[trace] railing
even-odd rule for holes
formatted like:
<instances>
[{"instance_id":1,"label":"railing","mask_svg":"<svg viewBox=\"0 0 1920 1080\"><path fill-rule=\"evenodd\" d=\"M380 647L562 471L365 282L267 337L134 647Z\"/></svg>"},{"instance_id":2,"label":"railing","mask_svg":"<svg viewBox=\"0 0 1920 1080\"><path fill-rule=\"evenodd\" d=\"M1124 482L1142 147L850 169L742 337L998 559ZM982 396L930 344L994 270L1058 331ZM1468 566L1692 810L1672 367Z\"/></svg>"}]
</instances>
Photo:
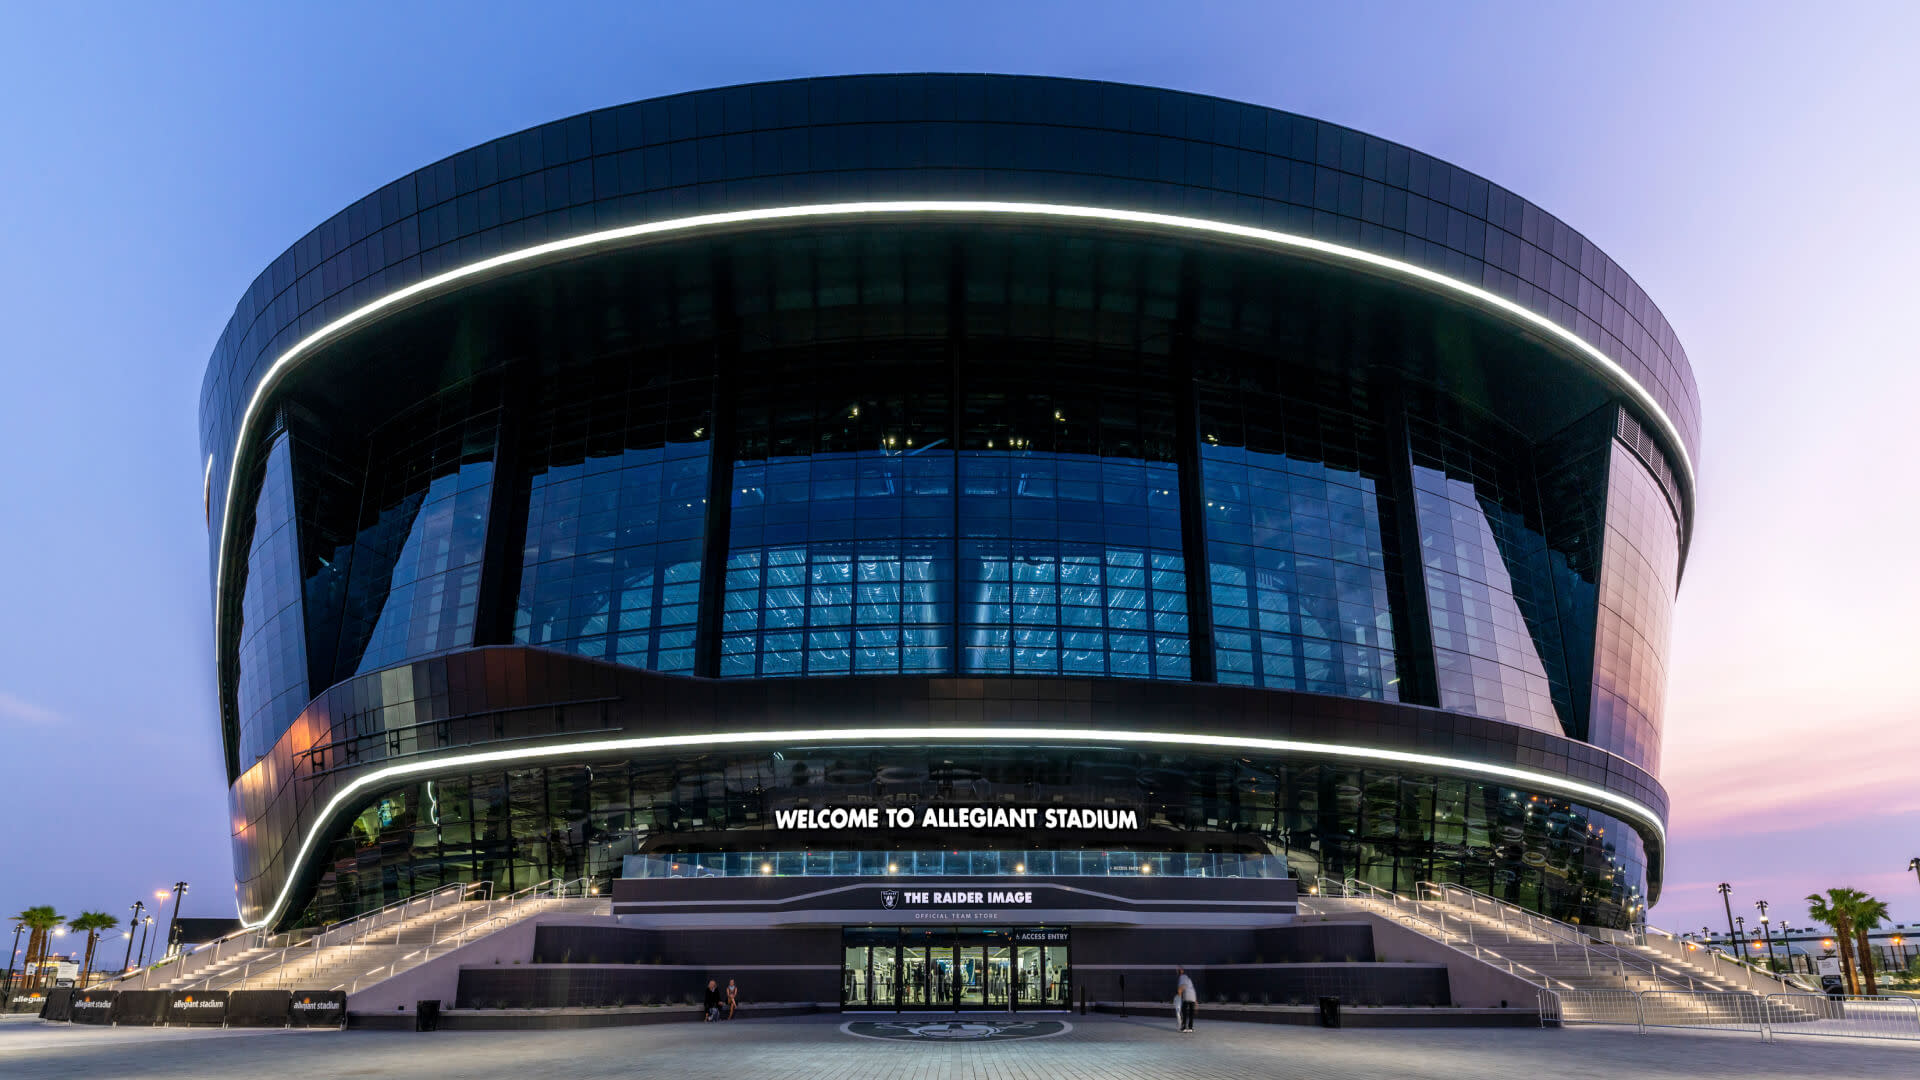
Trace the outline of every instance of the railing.
<instances>
[{"instance_id":1,"label":"railing","mask_svg":"<svg viewBox=\"0 0 1920 1080\"><path fill-rule=\"evenodd\" d=\"M362 985L370 985L427 962L436 955L442 955L518 920L521 916L514 909L529 901L583 898L596 893L592 879L583 877L567 881L550 879L509 895L498 902L506 906L505 913L493 914L493 901L475 917L470 913L464 914L457 928L450 923L436 924L425 942L411 942L421 947L394 959L383 967L377 965L350 980L330 988L355 993ZM397 939L389 945L410 944Z\"/></svg>"},{"instance_id":2,"label":"railing","mask_svg":"<svg viewBox=\"0 0 1920 1080\"><path fill-rule=\"evenodd\" d=\"M1767 1000L1794 1016L1804 1015L1806 1019L1775 1019L1771 1029L1772 1036L1796 1035L1874 1038L1920 1041L1920 999L1894 996L1795 994L1771 994Z\"/></svg>"},{"instance_id":3,"label":"railing","mask_svg":"<svg viewBox=\"0 0 1920 1080\"><path fill-rule=\"evenodd\" d=\"M1336 899L1357 899L1387 906L1407 928L1497 969L1540 986L1550 986L1558 981L1541 971L1502 955L1473 941L1473 922L1454 916L1454 926L1448 926L1447 913L1436 905L1422 903L1354 878L1337 881L1326 878L1317 878L1314 897Z\"/></svg>"},{"instance_id":4,"label":"railing","mask_svg":"<svg viewBox=\"0 0 1920 1080\"><path fill-rule=\"evenodd\" d=\"M1701 986L1692 972L1660 962L1632 950L1633 945L1597 940L1588 930L1533 912L1508 902L1454 883L1419 882L1418 888L1438 901L1464 907L1483 918L1498 919L1504 930L1530 933L1556 945L1555 957L1559 959L1558 945L1566 945L1578 949L1588 974L1615 974L1623 979L1644 978L1666 986L1684 985L1689 992L1710 992L1725 988L1709 985ZM1776 981L1768 987L1756 985L1752 969L1743 971L1749 990L1759 993L1787 988ZM1649 948L1669 953L1684 965L1691 960L1679 946L1667 949L1649 942ZM1648 928L1647 933L1673 937L1665 932Z\"/></svg>"},{"instance_id":5,"label":"railing","mask_svg":"<svg viewBox=\"0 0 1920 1080\"><path fill-rule=\"evenodd\" d=\"M1920 999L1890 996L1791 994L1758 995L1739 991L1655 991L1558 989L1539 992L1539 1007L1542 1023L1631 1026L1644 1035L1649 1029L1706 1029L1753 1032L1766 1041L1789 1035L1865 1038L1920 1042Z\"/></svg>"},{"instance_id":6,"label":"railing","mask_svg":"<svg viewBox=\"0 0 1920 1080\"><path fill-rule=\"evenodd\" d=\"M1684 964L1702 964L1712 977L1734 984L1744 983L1750 991L1762 994L1796 991L1803 988L1794 986L1776 973L1767 972L1742 958L1734 957L1700 944L1687 942L1671 932L1655 927L1646 927L1644 936L1645 948L1661 952Z\"/></svg>"}]
</instances>

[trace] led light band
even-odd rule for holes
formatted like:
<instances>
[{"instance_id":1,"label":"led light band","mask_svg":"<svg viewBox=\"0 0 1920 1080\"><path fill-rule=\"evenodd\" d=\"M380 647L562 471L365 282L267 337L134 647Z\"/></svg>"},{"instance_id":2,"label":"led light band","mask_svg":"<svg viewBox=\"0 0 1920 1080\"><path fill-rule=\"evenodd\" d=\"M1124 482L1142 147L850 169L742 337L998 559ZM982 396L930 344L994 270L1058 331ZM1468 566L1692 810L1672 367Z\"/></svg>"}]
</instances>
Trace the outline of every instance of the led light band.
<instances>
[{"instance_id":1,"label":"led light band","mask_svg":"<svg viewBox=\"0 0 1920 1080\"><path fill-rule=\"evenodd\" d=\"M1466 297L1568 346L1655 419L1679 458L1689 492L1694 488L1694 472L1688 451L1666 410L1623 367L1569 329L1513 301L1441 273L1397 259L1314 238L1231 223L1159 213L1060 204L957 200L905 200L819 204L715 213L614 228L545 243L494 256L443 272L382 296L323 325L284 351L261 377L249 401L237 433L224 500L214 594L216 629L225 569L224 551L242 451L256 413L280 377L300 358L356 326L459 283L483 278L496 272L529 268L545 261L644 239L705 229L803 219L885 216L1000 215L1122 224L1249 241L1259 245L1309 253L1378 270Z\"/></svg>"},{"instance_id":2,"label":"led light band","mask_svg":"<svg viewBox=\"0 0 1920 1080\"><path fill-rule=\"evenodd\" d=\"M263 919L243 925L252 928L269 925L281 918L300 866L304 865L331 817L351 799L369 789L410 776L505 762L523 763L601 753L779 745L791 746L825 742L840 743L1077 743L1197 747L1289 753L1373 763L1424 766L1473 777L1514 782L1541 793L1568 796L1627 817L1651 829L1665 843L1665 830L1657 812L1636 800L1586 783L1532 770L1441 755L1335 743L1206 734L1077 728L969 726L932 728L926 726L810 729L613 738L502 750L459 753L371 770L356 778L335 794L312 822L296 856L288 865L286 883Z\"/></svg>"}]
</instances>

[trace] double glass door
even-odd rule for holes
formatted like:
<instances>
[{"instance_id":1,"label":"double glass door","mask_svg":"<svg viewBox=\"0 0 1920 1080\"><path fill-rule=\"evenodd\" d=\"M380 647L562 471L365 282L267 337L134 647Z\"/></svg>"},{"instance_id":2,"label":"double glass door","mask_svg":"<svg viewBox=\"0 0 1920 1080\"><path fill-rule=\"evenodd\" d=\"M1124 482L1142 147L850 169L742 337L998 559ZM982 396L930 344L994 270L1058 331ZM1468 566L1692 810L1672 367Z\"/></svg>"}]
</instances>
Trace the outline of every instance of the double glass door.
<instances>
[{"instance_id":1,"label":"double glass door","mask_svg":"<svg viewBox=\"0 0 1920 1080\"><path fill-rule=\"evenodd\" d=\"M1068 1006L1066 932L1051 932L1058 944L1023 944L1021 932L892 928L848 928L843 934L842 1007L852 1010L944 1011L961 1009L1007 1011L1020 1008L1064 1008Z\"/></svg>"}]
</instances>

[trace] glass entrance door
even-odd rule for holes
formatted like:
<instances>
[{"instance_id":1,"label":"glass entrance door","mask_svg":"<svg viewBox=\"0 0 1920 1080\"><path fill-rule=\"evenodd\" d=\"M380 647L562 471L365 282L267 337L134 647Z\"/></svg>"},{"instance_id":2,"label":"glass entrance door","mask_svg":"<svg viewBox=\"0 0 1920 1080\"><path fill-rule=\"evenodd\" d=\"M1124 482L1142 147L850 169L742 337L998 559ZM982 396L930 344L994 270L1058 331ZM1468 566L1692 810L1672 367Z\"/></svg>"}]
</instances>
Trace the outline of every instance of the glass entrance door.
<instances>
[{"instance_id":1,"label":"glass entrance door","mask_svg":"<svg viewBox=\"0 0 1920 1080\"><path fill-rule=\"evenodd\" d=\"M984 1008L987 979L986 946L978 944L964 944L956 948L959 969L958 1008Z\"/></svg>"},{"instance_id":2,"label":"glass entrance door","mask_svg":"<svg viewBox=\"0 0 1920 1080\"><path fill-rule=\"evenodd\" d=\"M849 1010L895 1009L898 930L876 929L847 930L843 934L842 1007Z\"/></svg>"},{"instance_id":3,"label":"glass entrance door","mask_svg":"<svg viewBox=\"0 0 1920 1080\"><path fill-rule=\"evenodd\" d=\"M852 1011L879 1010L916 1011L1046 1009L1066 1008L1070 1001L1067 979L1067 951L1064 931L955 928L932 930L897 927L850 927L843 930L842 1007Z\"/></svg>"},{"instance_id":4,"label":"glass entrance door","mask_svg":"<svg viewBox=\"0 0 1920 1080\"><path fill-rule=\"evenodd\" d=\"M991 1009L1005 1010L1009 1008L1014 979L1011 945L1001 942L987 944L985 951L985 966L984 979L986 995L985 1005Z\"/></svg>"}]
</instances>

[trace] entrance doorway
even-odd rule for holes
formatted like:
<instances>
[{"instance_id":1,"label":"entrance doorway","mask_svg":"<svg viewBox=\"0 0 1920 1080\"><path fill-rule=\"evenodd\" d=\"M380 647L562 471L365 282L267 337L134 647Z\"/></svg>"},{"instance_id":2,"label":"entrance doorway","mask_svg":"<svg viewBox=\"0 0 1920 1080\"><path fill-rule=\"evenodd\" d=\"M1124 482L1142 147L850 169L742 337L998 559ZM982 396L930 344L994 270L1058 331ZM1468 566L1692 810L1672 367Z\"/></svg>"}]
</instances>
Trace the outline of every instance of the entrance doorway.
<instances>
[{"instance_id":1,"label":"entrance doorway","mask_svg":"<svg viewBox=\"0 0 1920 1080\"><path fill-rule=\"evenodd\" d=\"M1005 929L873 927L847 928L843 931L842 1008L849 1011L1000 1011L1066 1009L1070 1003L1069 931L1065 929Z\"/></svg>"}]
</instances>

